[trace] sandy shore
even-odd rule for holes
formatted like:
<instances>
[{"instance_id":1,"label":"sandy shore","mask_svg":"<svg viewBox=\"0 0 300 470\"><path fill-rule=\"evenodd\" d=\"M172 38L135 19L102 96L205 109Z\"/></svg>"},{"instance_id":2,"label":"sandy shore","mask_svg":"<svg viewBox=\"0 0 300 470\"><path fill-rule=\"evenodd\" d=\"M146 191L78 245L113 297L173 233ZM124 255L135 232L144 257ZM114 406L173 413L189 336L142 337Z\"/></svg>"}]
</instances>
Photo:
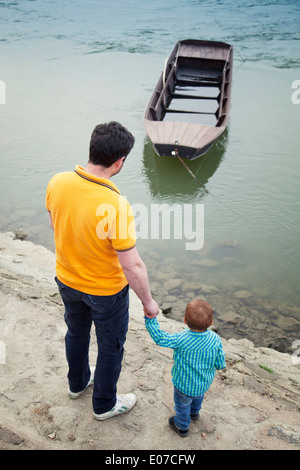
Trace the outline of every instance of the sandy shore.
<instances>
[{"instance_id":1,"label":"sandy shore","mask_svg":"<svg viewBox=\"0 0 300 470\"><path fill-rule=\"evenodd\" d=\"M175 451L268 449L281 450L296 450L300 448L300 364L295 364L291 355L266 348L257 348L248 340L222 340L226 354L227 370L217 373L213 385L206 396L200 420L191 424L189 437L183 439L175 434L168 426L168 417L173 414L172 386L171 381L172 351L155 345L145 329L140 301L131 291L130 324L123 367L118 389L120 393L135 392L139 401L130 413L101 422L93 420L91 402L91 388L78 400L71 400L67 394L67 368L64 350L64 340L65 328L62 304L54 281L55 269L55 255L43 247L14 238L14 233L0 233L0 390L0 449L37 450L164 450ZM179 331L185 325L160 315L160 320L165 330ZM93 332L91 346L90 363L94 363L96 355L96 340Z\"/></svg>"}]
</instances>

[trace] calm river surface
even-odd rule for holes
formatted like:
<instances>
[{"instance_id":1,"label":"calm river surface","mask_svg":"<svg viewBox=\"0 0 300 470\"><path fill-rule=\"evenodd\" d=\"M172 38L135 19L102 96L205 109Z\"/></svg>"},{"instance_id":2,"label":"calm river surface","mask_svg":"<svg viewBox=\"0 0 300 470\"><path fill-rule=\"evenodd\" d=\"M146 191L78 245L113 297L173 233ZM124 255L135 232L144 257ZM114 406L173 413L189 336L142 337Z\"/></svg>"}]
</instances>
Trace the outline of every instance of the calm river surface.
<instances>
[{"instance_id":1,"label":"calm river surface","mask_svg":"<svg viewBox=\"0 0 300 470\"><path fill-rule=\"evenodd\" d=\"M96 123L118 120L136 136L136 143L122 171L113 180L132 205L142 204L149 212L137 215L139 233L138 248L148 267L151 283L160 301L174 306L180 298L180 307L194 295L203 294L217 309L222 322L222 311L234 311L237 316L231 323L230 334L250 337L260 343L259 339L276 327L272 339L283 336L289 344L300 338L299 251L300 205L299 172L300 124L300 94L291 85L300 78L300 2L289 0L274 1L194 0L130 0L126 1L76 0L24 0L0 2L0 55L1 59L0 150L1 165L0 184L0 230L21 229L28 234L28 239L55 250L44 204L46 186L52 175L59 171L72 170L77 163L86 165L90 135ZM188 38L222 40L234 46L234 67L230 123L226 133L204 157L188 163L208 192L204 191L177 160L155 154L143 128L143 114L165 62L177 40ZM173 236L167 241L161 235L156 240L150 230L151 210L155 204L178 204L183 211L184 204L196 209L198 203L204 206L204 247L197 250L186 250L186 239L178 240ZM195 211L184 223L195 225ZM256 311L255 324L249 326L249 315ZM205 284L201 292L194 287L196 282ZM173 287L168 291L166 281L174 279ZM265 311L259 322L259 311ZM257 321L263 325L257 330Z\"/></svg>"}]
</instances>

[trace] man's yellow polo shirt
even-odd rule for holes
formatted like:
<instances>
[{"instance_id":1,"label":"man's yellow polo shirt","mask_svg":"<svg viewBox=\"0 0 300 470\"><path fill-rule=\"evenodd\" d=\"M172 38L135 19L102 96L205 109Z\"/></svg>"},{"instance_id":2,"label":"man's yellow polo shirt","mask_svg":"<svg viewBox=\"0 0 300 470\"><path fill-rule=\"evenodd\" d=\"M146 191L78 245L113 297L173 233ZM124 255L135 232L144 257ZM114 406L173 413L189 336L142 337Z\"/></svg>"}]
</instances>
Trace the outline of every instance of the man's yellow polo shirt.
<instances>
[{"instance_id":1,"label":"man's yellow polo shirt","mask_svg":"<svg viewBox=\"0 0 300 470\"><path fill-rule=\"evenodd\" d=\"M46 201L46 207L52 216L56 249L56 273L59 280L68 286L86 293L99 296L112 295L120 291L128 284L118 259L116 251L125 251L134 247L136 242L133 211L127 200L121 196L117 187L109 180L96 177L84 171L83 167L76 165L75 170L56 174L50 181L47 188Z\"/></svg>"}]
</instances>

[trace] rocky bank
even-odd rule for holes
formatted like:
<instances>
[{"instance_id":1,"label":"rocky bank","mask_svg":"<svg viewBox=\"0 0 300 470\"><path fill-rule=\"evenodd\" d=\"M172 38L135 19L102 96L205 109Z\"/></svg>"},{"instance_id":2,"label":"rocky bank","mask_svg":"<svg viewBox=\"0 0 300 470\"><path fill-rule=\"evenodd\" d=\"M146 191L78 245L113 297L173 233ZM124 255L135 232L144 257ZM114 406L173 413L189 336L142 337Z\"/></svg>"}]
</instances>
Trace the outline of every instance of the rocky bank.
<instances>
[{"instance_id":1,"label":"rocky bank","mask_svg":"<svg viewBox=\"0 0 300 470\"><path fill-rule=\"evenodd\" d=\"M54 281L55 269L55 257L53 253L28 241L17 239L13 233L0 233L0 450L174 450L198 451L203 450L298 450L300 446L300 366L296 356L264 347L256 347L247 339L222 339L226 355L227 369L216 373L215 380L204 401L200 421L191 423L189 436L183 440L168 427L168 419L173 413L172 387L171 383L172 351L155 345L144 328L143 313L140 302L131 291L130 322L123 367L118 387L120 393L135 392L138 398L136 406L127 414L101 422L93 419L91 404L92 389L88 389L78 400L72 400L67 396L66 363L64 349L65 324L63 318L63 307ZM169 331L178 331L185 325L160 314L159 318L163 328ZM90 363L94 363L96 356L96 340L93 332L91 344Z\"/></svg>"}]
</instances>

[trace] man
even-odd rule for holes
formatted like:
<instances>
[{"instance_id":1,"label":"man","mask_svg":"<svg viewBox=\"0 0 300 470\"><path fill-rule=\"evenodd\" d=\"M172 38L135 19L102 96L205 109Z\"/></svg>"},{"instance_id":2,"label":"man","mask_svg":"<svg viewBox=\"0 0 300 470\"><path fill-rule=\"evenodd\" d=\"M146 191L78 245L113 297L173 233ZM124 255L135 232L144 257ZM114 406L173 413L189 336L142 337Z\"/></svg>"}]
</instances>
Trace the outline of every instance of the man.
<instances>
[{"instance_id":1,"label":"man","mask_svg":"<svg viewBox=\"0 0 300 470\"><path fill-rule=\"evenodd\" d=\"M152 298L148 281L147 270L137 251L132 209L126 199L121 196L119 190L109 179L114 175L119 173L134 144L134 138L130 132L116 121L96 126L91 137L88 162L85 168L79 165L75 166L75 171L58 173L50 181L47 188L46 207L49 213L50 224L53 228L56 248L56 279L65 307L65 320L68 328L65 339L68 366L69 395L72 399L80 396L89 385L94 383L93 398L93 413L95 418L101 420L129 411L136 402L135 394L116 395L117 383L120 374L129 317L129 284L141 301L149 319L155 317L160 309ZM98 347L98 356L94 376L89 366L89 352L90 330L94 321Z\"/></svg>"}]
</instances>

